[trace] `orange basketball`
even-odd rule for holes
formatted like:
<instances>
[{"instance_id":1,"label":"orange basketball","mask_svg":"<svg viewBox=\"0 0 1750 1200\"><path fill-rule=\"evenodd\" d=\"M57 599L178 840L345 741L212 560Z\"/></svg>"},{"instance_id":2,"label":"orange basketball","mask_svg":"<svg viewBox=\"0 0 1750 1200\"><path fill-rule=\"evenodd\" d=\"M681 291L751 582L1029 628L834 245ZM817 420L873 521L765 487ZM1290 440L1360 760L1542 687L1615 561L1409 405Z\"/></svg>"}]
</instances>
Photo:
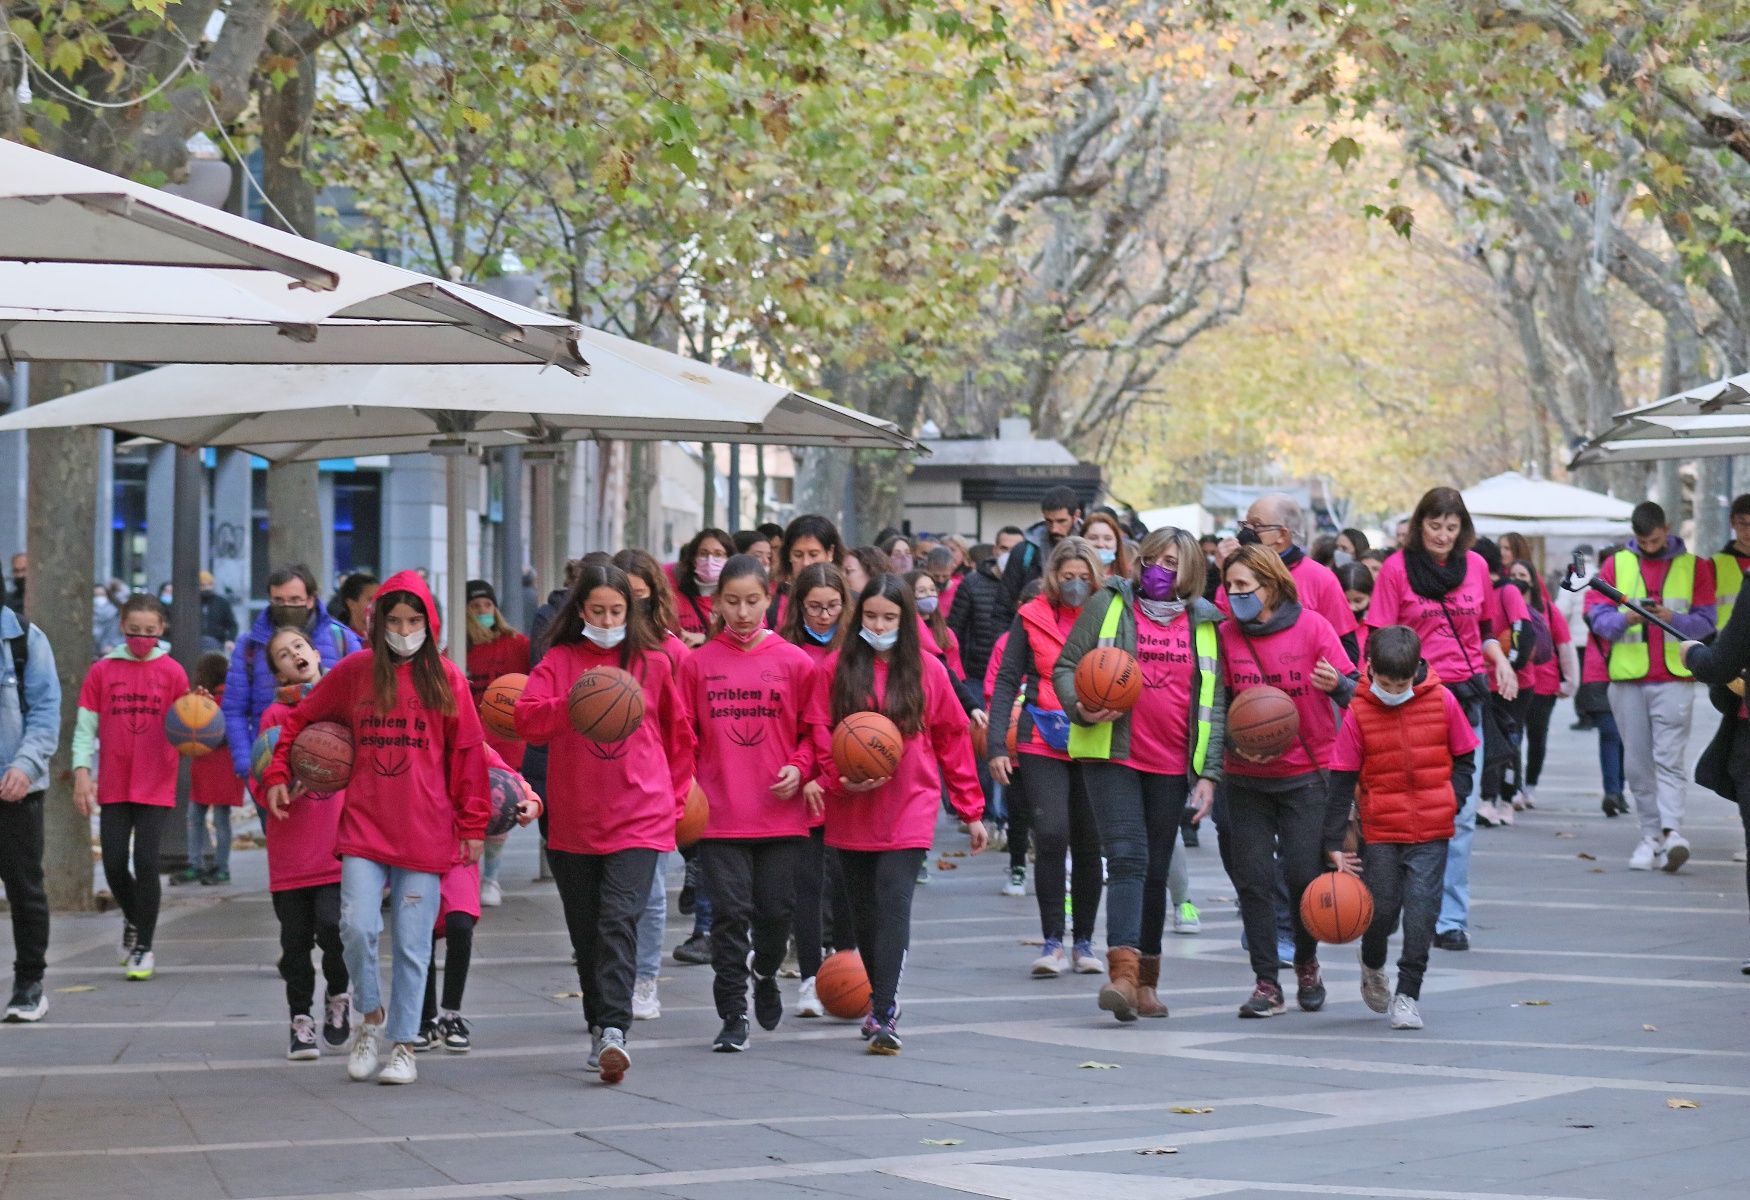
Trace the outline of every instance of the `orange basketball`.
<instances>
[{"instance_id":1,"label":"orange basketball","mask_svg":"<svg viewBox=\"0 0 1750 1200\"><path fill-rule=\"evenodd\" d=\"M354 756L354 744L351 729L335 722L317 721L300 731L288 753L287 760L291 775L313 793L328 794L346 787L352 771Z\"/></svg>"},{"instance_id":2,"label":"orange basketball","mask_svg":"<svg viewBox=\"0 0 1750 1200\"><path fill-rule=\"evenodd\" d=\"M988 747L988 727L975 725L970 728L971 740L975 755L975 761L981 763L986 760Z\"/></svg>"},{"instance_id":3,"label":"orange basketball","mask_svg":"<svg viewBox=\"0 0 1750 1200\"><path fill-rule=\"evenodd\" d=\"M872 990L861 956L856 949L836 951L822 962L815 978L817 998L830 1015L846 1020L859 1020L869 1014Z\"/></svg>"},{"instance_id":4,"label":"orange basketball","mask_svg":"<svg viewBox=\"0 0 1750 1200\"><path fill-rule=\"evenodd\" d=\"M844 718L834 730L831 745L832 755L840 773L845 779L855 782L891 777L896 771L903 752L903 742L897 727L883 714L865 711L853 713Z\"/></svg>"},{"instance_id":5,"label":"orange basketball","mask_svg":"<svg viewBox=\"0 0 1750 1200\"><path fill-rule=\"evenodd\" d=\"M1006 749L1009 757L1014 758L1017 754L1017 730L1022 708L1022 697L1018 694L1012 707L1005 740Z\"/></svg>"},{"instance_id":6,"label":"orange basketball","mask_svg":"<svg viewBox=\"0 0 1750 1200\"><path fill-rule=\"evenodd\" d=\"M480 706L480 716L484 725L492 732L502 737L515 739L519 737L515 725L514 708L528 682L528 675L520 673L510 673L497 678L485 689Z\"/></svg>"},{"instance_id":7,"label":"orange basketball","mask_svg":"<svg viewBox=\"0 0 1750 1200\"><path fill-rule=\"evenodd\" d=\"M690 846L697 842L704 832L708 823L709 811L708 800L699 783L695 780L688 795L683 816L677 824L676 833L677 844L681 849Z\"/></svg>"},{"instance_id":8,"label":"orange basketball","mask_svg":"<svg viewBox=\"0 0 1750 1200\"><path fill-rule=\"evenodd\" d=\"M181 756L191 758L202 757L226 742L226 726L218 705L207 695L192 692L178 698L166 713L165 726L167 738Z\"/></svg>"},{"instance_id":9,"label":"orange basketball","mask_svg":"<svg viewBox=\"0 0 1750 1200\"><path fill-rule=\"evenodd\" d=\"M1300 902L1300 914L1303 927L1317 940L1324 943L1341 944L1351 942L1362 936L1372 922L1374 909L1371 893L1360 879L1346 873L1332 870L1321 873L1303 892Z\"/></svg>"},{"instance_id":10,"label":"orange basketball","mask_svg":"<svg viewBox=\"0 0 1750 1200\"><path fill-rule=\"evenodd\" d=\"M1128 712L1140 698L1142 687L1142 676L1134 657L1119 647L1097 647L1086 653L1078 663L1075 674L1075 689L1077 698L1083 708L1090 711L1107 710Z\"/></svg>"},{"instance_id":11,"label":"orange basketball","mask_svg":"<svg viewBox=\"0 0 1750 1200\"><path fill-rule=\"evenodd\" d=\"M585 671L571 687L568 704L569 719L574 730L586 739L600 743L614 743L629 738L639 727L645 714L642 687L634 676L618 668L602 666Z\"/></svg>"},{"instance_id":12,"label":"orange basketball","mask_svg":"<svg viewBox=\"0 0 1750 1200\"><path fill-rule=\"evenodd\" d=\"M1272 686L1261 685L1248 688L1234 695L1230 701L1227 720L1227 740L1238 750L1256 760L1267 760L1282 755L1299 737L1299 714L1288 694Z\"/></svg>"}]
</instances>

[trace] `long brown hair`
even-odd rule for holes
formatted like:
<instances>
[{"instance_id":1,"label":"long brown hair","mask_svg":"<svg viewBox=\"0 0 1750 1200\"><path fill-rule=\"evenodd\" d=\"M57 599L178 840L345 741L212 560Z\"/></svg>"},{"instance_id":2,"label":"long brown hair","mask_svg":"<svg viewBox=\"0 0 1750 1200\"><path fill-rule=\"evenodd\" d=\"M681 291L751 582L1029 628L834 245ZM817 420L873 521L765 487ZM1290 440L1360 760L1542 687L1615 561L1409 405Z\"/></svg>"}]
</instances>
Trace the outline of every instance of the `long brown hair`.
<instances>
[{"instance_id":1,"label":"long brown hair","mask_svg":"<svg viewBox=\"0 0 1750 1200\"><path fill-rule=\"evenodd\" d=\"M1424 494L1412 513L1405 548L1416 553L1427 553L1423 541L1423 527L1426 520L1436 517L1457 516L1461 524L1459 535L1451 554L1461 559L1472 548L1476 540L1475 526L1459 490L1446 486L1431 488Z\"/></svg>"},{"instance_id":2,"label":"long brown hair","mask_svg":"<svg viewBox=\"0 0 1750 1200\"><path fill-rule=\"evenodd\" d=\"M785 640L802 647L818 645L805 630L806 614L803 605L809 593L818 588L827 588L837 592L844 605L829 649L839 649L843 644L847 620L851 606L848 586L841 568L829 562L818 562L805 567L791 579L784 613L778 632Z\"/></svg>"},{"instance_id":3,"label":"long brown hair","mask_svg":"<svg viewBox=\"0 0 1750 1200\"><path fill-rule=\"evenodd\" d=\"M644 550L633 548L623 549L613 556L612 564L630 576L637 576L650 590L650 606L647 614L660 631L678 631L678 619L674 596L668 577L654 557Z\"/></svg>"},{"instance_id":4,"label":"long brown hair","mask_svg":"<svg viewBox=\"0 0 1750 1200\"><path fill-rule=\"evenodd\" d=\"M946 620L946 613L941 602L941 593L938 589L936 612L922 618L924 624L930 631L938 652L945 654L948 647L949 632ZM903 576L907 587L912 590L915 604L915 587L920 578L930 578L933 584L935 580L924 570L915 570Z\"/></svg>"},{"instance_id":5,"label":"long brown hair","mask_svg":"<svg viewBox=\"0 0 1750 1200\"><path fill-rule=\"evenodd\" d=\"M676 587L682 597L696 601L702 594L697 583L695 561L702 544L707 540L715 540L724 551L726 559L736 554L736 544L731 534L714 527L707 527L699 532L683 546L677 558L674 575Z\"/></svg>"},{"instance_id":6,"label":"long brown hair","mask_svg":"<svg viewBox=\"0 0 1750 1200\"><path fill-rule=\"evenodd\" d=\"M431 616L421 598L411 591L379 591L373 602L367 642L373 656L373 695L378 714L387 716L395 709L398 700L397 677L399 658L387 643L387 618L391 609L403 602L426 618L427 636L409 660L414 689L425 709L449 717L457 712L454 694L439 651Z\"/></svg>"},{"instance_id":7,"label":"long brown hair","mask_svg":"<svg viewBox=\"0 0 1750 1200\"><path fill-rule=\"evenodd\" d=\"M610 563L590 563L582 568L576 582L566 596L549 628L549 648L584 641L582 609L589 594L597 588L608 588L618 592L627 603L627 633L619 648L621 668L629 668L635 655L658 650L661 644L662 634L636 602L625 572Z\"/></svg>"},{"instance_id":8,"label":"long brown hair","mask_svg":"<svg viewBox=\"0 0 1750 1200\"><path fill-rule=\"evenodd\" d=\"M878 711L893 721L903 736L915 736L923 731L925 710L922 651L917 614L911 590L899 576L888 573L874 577L859 596L838 660L831 685L831 709L834 725L855 711ZM861 635L864 605L873 598L882 598L900 607L897 642L890 654L885 695L879 706L875 701L874 670L876 652Z\"/></svg>"}]
</instances>

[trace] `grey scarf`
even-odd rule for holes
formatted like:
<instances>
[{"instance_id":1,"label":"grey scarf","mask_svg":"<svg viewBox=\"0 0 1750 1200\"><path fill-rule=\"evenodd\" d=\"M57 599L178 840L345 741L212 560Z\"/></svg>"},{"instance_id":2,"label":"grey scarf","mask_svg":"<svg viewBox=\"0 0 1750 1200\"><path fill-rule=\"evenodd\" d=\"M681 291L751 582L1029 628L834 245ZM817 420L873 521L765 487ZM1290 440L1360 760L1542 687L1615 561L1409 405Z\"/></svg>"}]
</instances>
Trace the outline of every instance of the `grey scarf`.
<instances>
[{"instance_id":1,"label":"grey scarf","mask_svg":"<svg viewBox=\"0 0 1750 1200\"><path fill-rule=\"evenodd\" d=\"M1140 596L1137 600L1137 608L1151 620L1161 625L1169 624L1185 612L1188 606L1188 601L1182 599L1170 600L1154 600Z\"/></svg>"}]
</instances>

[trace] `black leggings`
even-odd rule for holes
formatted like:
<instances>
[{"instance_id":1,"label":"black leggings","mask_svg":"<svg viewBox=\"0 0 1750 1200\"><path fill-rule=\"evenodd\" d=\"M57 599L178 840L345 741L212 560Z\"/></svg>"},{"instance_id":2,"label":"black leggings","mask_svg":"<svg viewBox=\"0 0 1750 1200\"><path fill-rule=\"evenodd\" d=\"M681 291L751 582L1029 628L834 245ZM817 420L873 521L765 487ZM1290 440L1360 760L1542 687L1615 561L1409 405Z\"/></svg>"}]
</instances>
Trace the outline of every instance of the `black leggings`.
<instances>
[{"instance_id":1,"label":"black leggings","mask_svg":"<svg viewBox=\"0 0 1750 1200\"><path fill-rule=\"evenodd\" d=\"M1538 784L1547 749L1549 727L1558 697L1553 695L1536 694L1532 700L1525 731L1525 765L1523 779L1525 787L1534 787Z\"/></svg>"},{"instance_id":2,"label":"black leggings","mask_svg":"<svg viewBox=\"0 0 1750 1200\"><path fill-rule=\"evenodd\" d=\"M811 829L808 840L799 847L796 855L795 904L792 926L800 975L806 980L817 975L826 945L835 950L855 948L856 942L837 852L824 845L824 825Z\"/></svg>"},{"instance_id":3,"label":"black leggings","mask_svg":"<svg viewBox=\"0 0 1750 1200\"><path fill-rule=\"evenodd\" d=\"M897 1016L897 997L909 945L912 901L918 872L928 852L924 849L898 849L883 851L837 850L842 866L859 947L872 990L871 1013L881 1020Z\"/></svg>"},{"instance_id":4,"label":"black leggings","mask_svg":"<svg viewBox=\"0 0 1750 1200\"><path fill-rule=\"evenodd\" d=\"M322 969L328 997L348 992L350 981L339 931L340 885L336 883L274 892L271 901L280 926L281 953L278 968L285 985L290 1016L311 1015L315 994L315 971L310 952L319 945L322 955Z\"/></svg>"},{"instance_id":5,"label":"black leggings","mask_svg":"<svg viewBox=\"0 0 1750 1200\"><path fill-rule=\"evenodd\" d=\"M477 921L473 915L465 912L452 911L446 915L442 931L438 934L446 943L442 1008L448 1012L460 1012L469 971L474 931ZM436 942L434 937L431 958L426 976L422 1021L427 1024L438 1016Z\"/></svg>"},{"instance_id":6,"label":"black leggings","mask_svg":"<svg viewBox=\"0 0 1750 1200\"><path fill-rule=\"evenodd\" d=\"M160 858L163 824L173 808L118 801L100 806L100 837L102 864L106 882L124 917L136 930L136 946L141 949L151 949L159 914L161 895ZM132 873L129 869L130 840L132 845Z\"/></svg>"},{"instance_id":7,"label":"black leggings","mask_svg":"<svg viewBox=\"0 0 1750 1200\"><path fill-rule=\"evenodd\" d=\"M1517 792L1521 776L1520 759L1524 729L1533 698L1530 693L1520 693L1511 702L1498 695L1491 695L1484 716L1484 756L1480 787L1480 800L1492 802L1499 799L1511 800Z\"/></svg>"},{"instance_id":8,"label":"black leggings","mask_svg":"<svg viewBox=\"0 0 1750 1200\"><path fill-rule=\"evenodd\" d=\"M1064 938L1065 854L1070 853L1073 940L1092 940L1103 888L1100 831L1085 789L1080 765L1038 755L1026 755L1014 779L1026 795L1035 850L1035 884L1043 938L1060 940Z\"/></svg>"},{"instance_id":9,"label":"black leggings","mask_svg":"<svg viewBox=\"0 0 1750 1200\"><path fill-rule=\"evenodd\" d=\"M1004 787L1004 806L1007 820L1006 835L1011 870L1026 868L1030 837L1031 817L1030 806L1024 789L1019 782L1020 758L1015 756L1010 758L1014 769L1011 775L1012 782Z\"/></svg>"}]
</instances>

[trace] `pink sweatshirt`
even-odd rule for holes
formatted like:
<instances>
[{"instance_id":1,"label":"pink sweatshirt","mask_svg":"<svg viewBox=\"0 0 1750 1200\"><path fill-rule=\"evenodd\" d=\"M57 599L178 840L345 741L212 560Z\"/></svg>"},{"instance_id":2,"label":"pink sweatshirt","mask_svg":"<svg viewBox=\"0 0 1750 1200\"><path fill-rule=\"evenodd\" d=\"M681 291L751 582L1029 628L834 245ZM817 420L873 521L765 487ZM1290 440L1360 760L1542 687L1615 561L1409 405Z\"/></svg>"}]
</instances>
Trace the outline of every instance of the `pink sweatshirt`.
<instances>
[{"instance_id":1,"label":"pink sweatshirt","mask_svg":"<svg viewBox=\"0 0 1750 1200\"><path fill-rule=\"evenodd\" d=\"M818 664L805 718L813 738L819 779L826 793L826 843L834 848L865 851L929 848L945 781L952 806L966 822L981 818L984 803L972 756L967 718L944 667L934 656L922 655L922 679L925 705L924 732L906 738L897 773L879 789L856 794L843 793L831 752L832 733L831 688L839 657L834 653ZM888 667L877 658L872 681L877 702L884 700Z\"/></svg>"},{"instance_id":2,"label":"pink sweatshirt","mask_svg":"<svg viewBox=\"0 0 1750 1200\"><path fill-rule=\"evenodd\" d=\"M1185 614L1163 626L1136 609L1137 659L1144 685L1139 700L1131 711L1130 754L1123 764L1148 774L1185 776L1193 721L1191 683L1194 670L1189 615Z\"/></svg>"},{"instance_id":3,"label":"pink sweatshirt","mask_svg":"<svg viewBox=\"0 0 1750 1200\"><path fill-rule=\"evenodd\" d=\"M290 799L285 820L268 817L264 823L271 893L338 883L342 873L337 851L341 813L345 803L346 789L331 793L296 792ZM283 725L296 706L281 701L270 706L262 716L261 731Z\"/></svg>"},{"instance_id":4,"label":"pink sweatshirt","mask_svg":"<svg viewBox=\"0 0 1750 1200\"><path fill-rule=\"evenodd\" d=\"M183 667L159 648L146 659L134 659L123 645L92 665L83 682L77 704L81 712L95 717L96 751L94 763L85 761L76 738L73 766L95 767L97 796L99 804L126 802L155 807L175 807L180 757L165 735L164 718L171 705L190 690ZM81 727L90 725L93 718L81 716Z\"/></svg>"},{"instance_id":5,"label":"pink sweatshirt","mask_svg":"<svg viewBox=\"0 0 1750 1200\"><path fill-rule=\"evenodd\" d=\"M552 647L535 669L515 712L518 730L531 744L548 744L548 845L553 849L574 854L603 855L637 847L669 852L676 848L675 827L683 813L695 770L695 741L676 682L671 657L660 651L636 655L625 668L642 683L645 712L640 726L629 738L615 744L585 740L569 725L568 700L571 687L585 671L598 666L622 667L621 649L604 650L585 640Z\"/></svg>"},{"instance_id":6,"label":"pink sweatshirt","mask_svg":"<svg viewBox=\"0 0 1750 1200\"><path fill-rule=\"evenodd\" d=\"M802 650L769 631L753 648L744 650L723 632L696 650L681 667L679 688L697 738L697 779L711 805L704 838L746 839L805 836L810 824L800 789L787 800L777 799L770 789L782 767L795 765L804 781L813 776L813 747L801 720L813 684L814 664Z\"/></svg>"},{"instance_id":7,"label":"pink sweatshirt","mask_svg":"<svg viewBox=\"0 0 1750 1200\"><path fill-rule=\"evenodd\" d=\"M1235 621L1223 621L1218 627L1230 696L1235 698L1246 689L1268 683L1289 695L1300 715L1300 735L1282 755L1266 763L1252 762L1235 754L1230 740L1225 762L1226 775L1258 778L1285 778L1328 768L1337 731L1336 706L1330 696L1314 687L1310 677L1322 657L1342 675L1355 670L1335 631L1320 614L1303 610L1295 624L1277 632L1246 638Z\"/></svg>"}]
</instances>

